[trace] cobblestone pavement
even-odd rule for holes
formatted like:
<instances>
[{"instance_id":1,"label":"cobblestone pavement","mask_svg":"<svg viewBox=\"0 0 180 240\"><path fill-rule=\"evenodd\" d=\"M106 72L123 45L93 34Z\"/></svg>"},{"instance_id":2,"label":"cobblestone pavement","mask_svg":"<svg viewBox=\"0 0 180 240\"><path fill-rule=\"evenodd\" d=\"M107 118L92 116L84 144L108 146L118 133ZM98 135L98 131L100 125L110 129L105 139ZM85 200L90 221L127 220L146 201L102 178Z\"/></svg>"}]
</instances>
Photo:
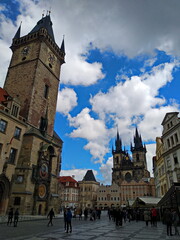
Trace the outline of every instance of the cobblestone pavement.
<instances>
[{"instance_id":1,"label":"cobblestone pavement","mask_svg":"<svg viewBox=\"0 0 180 240\"><path fill-rule=\"evenodd\" d=\"M27 237L26 240L60 240L64 239L79 240L117 240L115 239L122 240L157 240L155 239L168 240L170 239L175 240L180 240L180 236L166 236L166 226L158 222L158 227L145 226L145 222L140 221L138 222L133 221L129 223L129 221L122 226L116 227L114 222L107 219L107 217L102 218L104 219L93 221L84 221L73 220L73 229L72 233L65 233L62 224L60 229L53 230L53 226L48 228L49 231L45 233L37 234L35 236ZM10 240L24 240L24 237L12 238ZM76 221L76 225L75 222Z\"/></svg>"}]
</instances>

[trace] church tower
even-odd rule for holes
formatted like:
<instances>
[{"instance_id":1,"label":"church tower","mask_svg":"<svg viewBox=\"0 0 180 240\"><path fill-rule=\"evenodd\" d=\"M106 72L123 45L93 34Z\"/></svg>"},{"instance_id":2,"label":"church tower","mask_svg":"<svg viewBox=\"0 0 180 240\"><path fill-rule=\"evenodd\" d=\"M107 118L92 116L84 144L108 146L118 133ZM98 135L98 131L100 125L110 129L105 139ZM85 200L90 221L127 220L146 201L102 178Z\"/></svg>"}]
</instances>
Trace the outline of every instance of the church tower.
<instances>
[{"instance_id":1,"label":"church tower","mask_svg":"<svg viewBox=\"0 0 180 240\"><path fill-rule=\"evenodd\" d=\"M143 147L141 135L138 132L137 127L136 130L134 138L134 148L131 143L131 150L133 158L134 163L138 166L146 167L144 168L147 169L146 154L146 149L145 144Z\"/></svg>"},{"instance_id":2,"label":"church tower","mask_svg":"<svg viewBox=\"0 0 180 240\"><path fill-rule=\"evenodd\" d=\"M59 87L61 66L64 62L65 52L64 39L60 48L55 41L50 15L49 13L39 20L34 28L25 36L20 37L21 25L13 39L11 47L13 53L12 56L4 86L5 91L14 99L16 99L20 106L13 110L20 115L26 126L26 130L22 137L22 143L21 150L17 154L17 165L15 171L9 206L16 207L20 209L21 214L46 214L51 207L58 211L58 195L57 178L59 175L61 161L62 141L58 135L54 131L54 124L58 91Z\"/></svg>"}]
</instances>

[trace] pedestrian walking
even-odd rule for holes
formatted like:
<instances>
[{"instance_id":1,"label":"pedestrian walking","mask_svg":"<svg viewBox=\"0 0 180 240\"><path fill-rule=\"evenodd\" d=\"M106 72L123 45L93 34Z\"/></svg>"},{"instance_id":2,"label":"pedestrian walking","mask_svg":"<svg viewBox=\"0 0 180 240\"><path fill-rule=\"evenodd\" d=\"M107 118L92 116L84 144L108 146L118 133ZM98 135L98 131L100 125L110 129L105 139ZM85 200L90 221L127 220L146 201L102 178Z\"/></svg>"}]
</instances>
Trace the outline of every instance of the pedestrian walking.
<instances>
[{"instance_id":1,"label":"pedestrian walking","mask_svg":"<svg viewBox=\"0 0 180 240\"><path fill-rule=\"evenodd\" d=\"M72 232L72 223L71 222L72 218L72 214L70 208L68 208L66 216L67 226L66 234L67 233L68 233L70 229L70 232Z\"/></svg>"},{"instance_id":2,"label":"pedestrian walking","mask_svg":"<svg viewBox=\"0 0 180 240\"><path fill-rule=\"evenodd\" d=\"M89 209L85 208L84 213L84 220L87 220L88 216L88 210Z\"/></svg>"},{"instance_id":3,"label":"pedestrian walking","mask_svg":"<svg viewBox=\"0 0 180 240\"><path fill-rule=\"evenodd\" d=\"M153 205L153 208L151 210L152 224L153 226L157 227L157 211L155 207Z\"/></svg>"},{"instance_id":4,"label":"pedestrian walking","mask_svg":"<svg viewBox=\"0 0 180 240\"><path fill-rule=\"evenodd\" d=\"M55 217L54 211L53 208L52 208L49 213L48 212L47 219L49 216L49 221L47 225L48 227L49 225L50 223L52 227L53 225L52 221L53 217Z\"/></svg>"},{"instance_id":5,"label":"pedestrian walking","mask_svg":"<svg viewBox=\"0 0 180 240\"><path fill-rule=\"evenodd\" d=\"M175 233L175 235L180 235L179 233L178 226L177 228L179 221L179 217L177 211L174 209L173 208L172 215L172 223L174 227Z\"/></svg>"},{"instance_id":6,"label":"pedestrian walking","mask_svg":"<svg viewBox=\"0 0 180 240\"><path fill-rule=\"evenodd\" d=\"M14 216L14 227L17 227L17 225L19 218L19 211L18 207L15 211Z\"/></svg>"},{"instance_id":7,"label":"pedestrian walking","mask_svg":"<svg viewBox=\"0 0 180 240\"><path fill-rule=\"evenodd\" d=\"M13 214L14 216L13 212L13 208L11 208L8 213L8 220L7 225L11 224L9 225L11 225L13 220Z\"/></svg>"},{"instance_id":8,"label":"pedestrian walking","mask_svg":"<svg viewBox=\"0 0 180 240\"><path fill-rule=\"evenodd\" d=\"M144 214L144 221L146 222L146 226L148 226L149 221L151 221L151 214L149 210L147 209L145 209Z\"/></svg>"},{"instance_id":9,"label":"pedestrian walking","mask_svg":"<svg viewBox=\"0 0 180 240\"><path fill-rule=\"evenodd\" d=\"M64 212L64 229L66 233L67 230L67 209L65 207Z\"/></svg>"},{"instance_id":10,"label":"pedestrian walking","mask_svg":"<svg viewBox=\"0 0 180 240\"><path fill-rule=\"evenodd\" d=\"M168 235L172 236L172 214L170 210L171 209L166 209L163 215L163 219L165 224L166 224L167 230L167 235L170 236Z\"/></svg>"},{"instance_id":11,"label":"pedestrian walking","mask_svg":"<svg viewBox=\"0 0 180 240\"><path fill-rule=\"evenodd\" d=\"M79 209L79 220L82 220L82 209Z\"/></svg>"}]
</instances>

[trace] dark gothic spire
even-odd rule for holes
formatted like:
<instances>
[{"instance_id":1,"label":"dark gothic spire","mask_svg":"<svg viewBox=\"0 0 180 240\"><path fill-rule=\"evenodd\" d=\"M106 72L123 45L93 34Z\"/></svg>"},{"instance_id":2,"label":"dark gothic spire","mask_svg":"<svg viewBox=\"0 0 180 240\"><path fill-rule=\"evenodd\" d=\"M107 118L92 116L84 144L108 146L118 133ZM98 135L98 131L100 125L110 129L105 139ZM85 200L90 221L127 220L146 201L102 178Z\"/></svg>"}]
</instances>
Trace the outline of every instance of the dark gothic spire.
<instances>
[{"instance_id":1,"label":"dark gothic spire","mask_svg":"<svg viewBox=\"0 0 180 240\"><path fill-rule=\"evenodd\" d=\"M33 33L38 31L42 28L45 28L52 39L53 40L55 41L53 30L52 26L52 22L50 17L50 13L49 15L47 15L38 21L36 26L34 27L30 33Z\"/></svg>"},{"instance_id":2,"label":"dark gothic spire","mask_svg":"<svg viewBox=\"0 0 180 240\"><path fill-rule=\"evenodd\" d=\"M134 144L136 149L144 148L143 147L142 142L141 135L138 134L138 131L136 126L136 131L134 139Z\"/></svg>"},{"instance_id":3,"label":"dark gothic spire","mask_svg":"<svg viewBox=\"0 0 180 240\"><path fill-rule=\"evenodd\" d=\"M119 132L117 130L117 137L115 143L117 153L118 152L122 151L122 142L119 136Z\"/></svg>"},{"instance_id":4,"label":"dark gothic spire","mask_svg":"<svg viewBox=\"0 0 180 240\"><path fill-rule=\"evenodd\" d=\"M21 23L20 25L13 39L19 39L20 37L21 27Z\"/></svg>"},{"instance_id":5,"label":"dark gothic spire","mask_svg":"<svg viewBox=\"0 0 180 240\"><path fill-rule=\"evenodd\" d=\"M65 52L65 48L64 39L64 37L61 45L61 48L60 48L62 52L66 53Z\"/></svg>"}]
</instances>

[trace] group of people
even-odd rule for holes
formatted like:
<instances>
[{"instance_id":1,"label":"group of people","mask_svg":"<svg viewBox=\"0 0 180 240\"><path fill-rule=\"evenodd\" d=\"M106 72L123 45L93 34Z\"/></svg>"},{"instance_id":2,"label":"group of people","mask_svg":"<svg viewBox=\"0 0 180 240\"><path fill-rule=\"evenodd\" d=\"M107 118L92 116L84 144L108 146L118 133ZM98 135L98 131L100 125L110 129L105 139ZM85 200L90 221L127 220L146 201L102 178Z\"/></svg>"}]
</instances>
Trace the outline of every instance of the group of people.
<instances>
[{"instance_id":1,"label":"group of people","mask_svg":"<svg viewBox=\"0 0 180 240\"><path fill-rule=\"evenodd\" d=\"M167 235L168 235L172 236L173 234L172 233L172 226L174 226L174 230L175 232L174 236L175 235L180 235L179 231L178 230L178 226L177 228L179 221L179 217L177 211L174 209L167 208L164 212L163 215L163 222L166 224L167 228Z\"/></svg>"},{"instance_id":2,"label":"group of people","mask_svg":"<svg viewBox=\"0 0 180 240\"><path fill-rule=\"evenodd\" d=\"M10 227L13 222L14 227L17 227L17 225L19 218L19 212L18 207L15 211L15 213L13 208L12 208L11 207L8 213L8 218L7 225L10 225Z\"/></svg>"}]
</instances>

